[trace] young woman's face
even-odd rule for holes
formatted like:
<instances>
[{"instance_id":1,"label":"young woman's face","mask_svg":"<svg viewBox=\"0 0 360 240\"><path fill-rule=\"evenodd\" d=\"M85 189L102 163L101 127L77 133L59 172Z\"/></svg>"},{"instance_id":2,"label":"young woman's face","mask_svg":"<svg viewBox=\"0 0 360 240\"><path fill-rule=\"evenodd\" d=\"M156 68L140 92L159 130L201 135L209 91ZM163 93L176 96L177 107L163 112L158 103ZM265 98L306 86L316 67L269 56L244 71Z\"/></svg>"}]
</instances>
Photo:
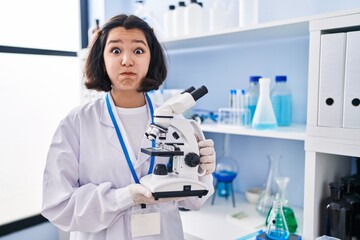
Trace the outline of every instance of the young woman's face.
<instances>
[{"instance_id":1,"label":"young woman's face","mask_svg":"<svg viewBox=\"0 0 360 240\"><path fill-rule=\"evenodd\" d=\"M118 27L110 30L104 50L104 61L106 70L111 82L113 90L128 91L136 91L147 74L151 56L149 47L144 34L140 29L130 29L128 30L122 27Z\"/></svg>"}]
</instances>

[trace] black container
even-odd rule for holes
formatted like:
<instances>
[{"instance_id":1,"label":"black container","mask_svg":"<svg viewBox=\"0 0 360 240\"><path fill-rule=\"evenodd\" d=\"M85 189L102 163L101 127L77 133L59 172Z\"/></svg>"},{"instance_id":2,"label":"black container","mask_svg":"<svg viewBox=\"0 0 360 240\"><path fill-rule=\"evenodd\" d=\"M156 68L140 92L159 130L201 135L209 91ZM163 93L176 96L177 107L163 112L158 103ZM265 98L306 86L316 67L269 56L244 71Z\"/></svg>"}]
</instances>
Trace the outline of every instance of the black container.
<instances>
[{"instance_id":1,"label":"black container","mask_svg":"<svg viewBox=\"0 0 360 240\"><path fill-rule=\"evenodd\" d=\"M344 240L351 240L351 231L352 209L350 204L342 197L344 186L341 182L334 182L329 184L331 193L331 196L325 199L322 204L322 216L321 223L322 227L321 231L322 235L332 236Z\"/></svg>"},{"instance_id":2,"label":"black container","mask_svg":"<svg viewBox=\"0 0 360 240\"><path fill-rule=\"evenodd\" d=\"M360 225L356 225L355 220L356 220L356 216L360 215L360 195L356 192L354 191L357 186L358 185L353 178L348 178L346 179L342 179L342 181L345 187L345 191L343 195L343 198L351 205L352 209L352 218L351 222L352 228L352 236L353 236L360 240L359 230L360 226Z\"/></svg>"}]
</instances>

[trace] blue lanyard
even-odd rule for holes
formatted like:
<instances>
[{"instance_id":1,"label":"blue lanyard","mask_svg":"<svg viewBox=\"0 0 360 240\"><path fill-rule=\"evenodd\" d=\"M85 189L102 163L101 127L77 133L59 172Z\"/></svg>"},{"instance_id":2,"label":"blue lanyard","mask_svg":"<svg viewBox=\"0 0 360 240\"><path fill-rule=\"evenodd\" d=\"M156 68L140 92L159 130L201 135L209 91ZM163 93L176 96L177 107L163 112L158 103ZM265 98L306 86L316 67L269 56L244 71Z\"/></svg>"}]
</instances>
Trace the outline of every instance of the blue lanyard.
<instances>
[{"instance_id":1,"label":"blue lanyard","mask_svg":"<svg viewBox=\"0 0 360 240\"><path fill-rule=\"evenodd\" d=\"M120 144L122 148L129 167L135 182L139 184L139 179L136 173L133 165L131 160L126 146L120 130L117 123L112 110L109 99L109 93L107 93L106 96L106 102L108 110L110 116L117 134ZM145 93L147 100L150 112L151 117L151 121L153 124L154 116L154 111L153 106L151 100L147 94ZM151 156L150 166L149 167L148 174L152 173L153 168L154 164L154 156ZM152 141L152 147L155 147L156 144L155 141Z\"/></svg>"}]
</instances>

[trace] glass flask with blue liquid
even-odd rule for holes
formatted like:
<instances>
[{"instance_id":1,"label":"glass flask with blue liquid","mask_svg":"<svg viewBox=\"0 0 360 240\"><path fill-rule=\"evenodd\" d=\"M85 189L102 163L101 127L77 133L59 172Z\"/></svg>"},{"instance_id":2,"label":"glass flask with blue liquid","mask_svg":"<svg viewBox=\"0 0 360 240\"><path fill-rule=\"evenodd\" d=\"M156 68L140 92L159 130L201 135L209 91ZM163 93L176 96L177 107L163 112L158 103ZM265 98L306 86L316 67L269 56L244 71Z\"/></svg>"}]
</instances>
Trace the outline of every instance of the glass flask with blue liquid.
<instances>
[{"instance_id":1,"label":"glass flask with blue liquid","mask_svg":"<svg viewBox=\"0 0 360 240\"><path fill-rule=\"evenodd\" d=\"M271 211L269 215L269 223L267 227L266 234L267 237L274 240L286 240L288 239L290 235L287 224L284 214L283 209L283 204L278 194L277 195L273 203L273 206Z\"/></svg>"},{"instance_id":2,"label":"glass flask with blue liquid","mask_svg":"<svg viewBox=\"0 0 360 240\"><path fill-rule=\"evenodd\" d=\"M271 100L276 118L278 127L279 126L287 126L291 125L292 121L292 95L290 90L287 85L287 76L283 75L281 76L276 76L275 79L276 83L274 87L271 92Z\"/></svg>"}]
</instances>

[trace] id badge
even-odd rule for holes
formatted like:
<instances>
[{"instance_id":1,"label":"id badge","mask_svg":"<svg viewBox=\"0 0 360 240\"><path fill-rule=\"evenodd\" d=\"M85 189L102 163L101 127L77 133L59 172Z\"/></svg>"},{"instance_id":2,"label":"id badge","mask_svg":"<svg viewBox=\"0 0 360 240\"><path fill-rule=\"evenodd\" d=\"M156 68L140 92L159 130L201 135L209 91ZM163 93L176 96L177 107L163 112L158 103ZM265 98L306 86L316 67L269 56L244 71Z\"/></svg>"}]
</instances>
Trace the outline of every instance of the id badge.
<instances>
[{"instance_id":1,"label":"id badge","mask_svg":"<svg viewBox=\"0 0 360 240\"><path fill-rule=\"evenodd\" d=\"M131 238L144 237L144 236L157 235L161 233L161 218L158 206L152 206L154 205L148 206L147 204L146 208L136 207L134 207L130 217Z\"/></svg>"}]
</instances>

